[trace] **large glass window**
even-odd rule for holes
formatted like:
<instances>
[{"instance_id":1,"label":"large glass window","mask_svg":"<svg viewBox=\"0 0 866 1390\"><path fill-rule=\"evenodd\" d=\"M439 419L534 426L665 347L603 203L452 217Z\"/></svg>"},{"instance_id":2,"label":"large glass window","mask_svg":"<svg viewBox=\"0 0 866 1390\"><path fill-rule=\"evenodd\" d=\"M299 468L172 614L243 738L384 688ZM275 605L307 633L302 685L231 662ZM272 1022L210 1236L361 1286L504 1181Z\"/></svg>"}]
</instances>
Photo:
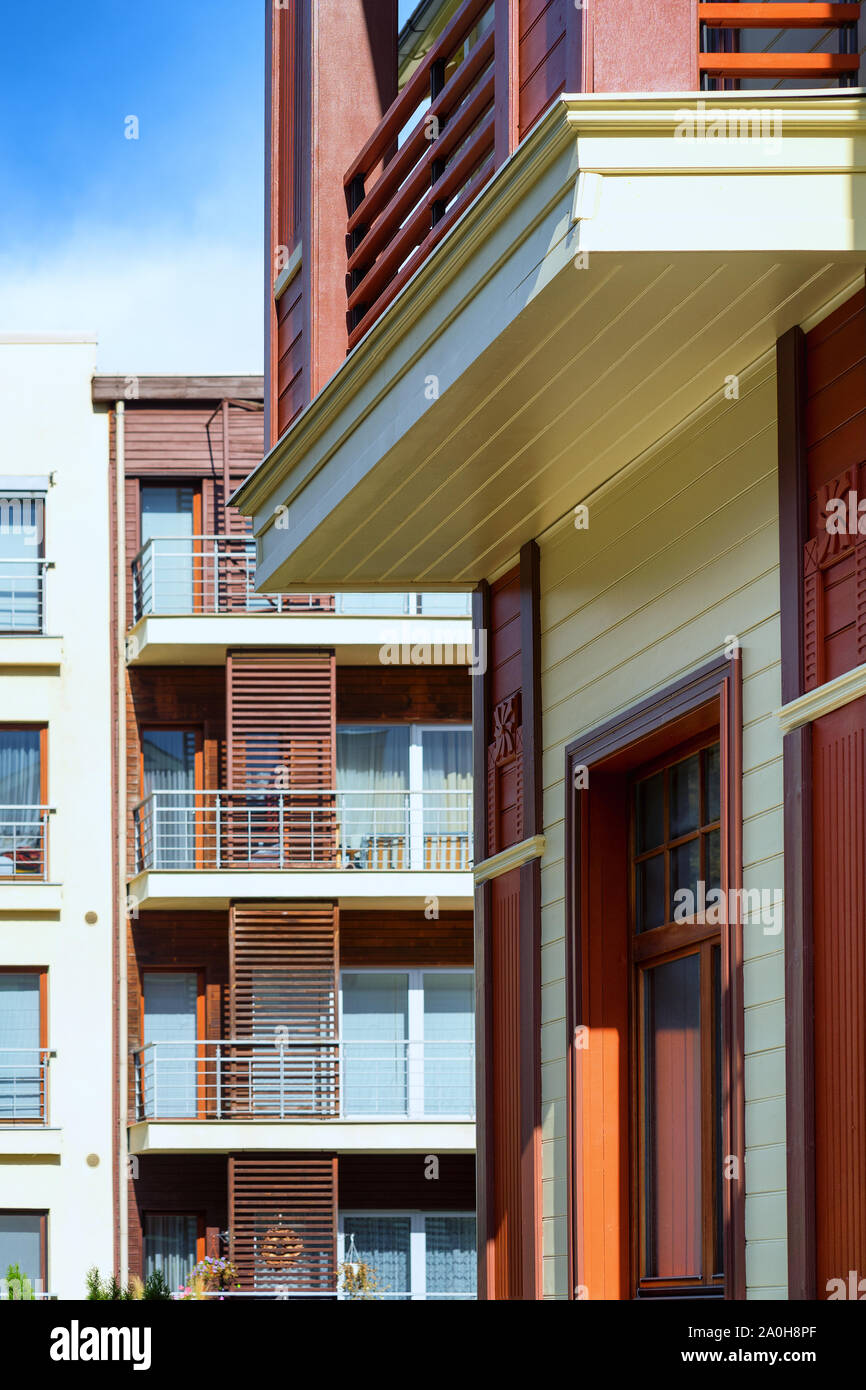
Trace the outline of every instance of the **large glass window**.
<instances>
[{"instance_id":1,"label":"large glass window","mask_svg":"<svg viewBox=\"0 0 866 1390\"><path fill-rule=\"evenodd\" d=\"M193 729L145 729L141 733L142 761L142 788L144 798L152 798L139 820L142 839L150 841L140 846L141 854L157 869L187 869L195 867L195 805L197 734Z\"/></svg>"},{"instance_id":2,"label":"large glass window","mask_svg":"<svg viewBox=\"0 0 866 1390\"><path fill-rule=\"evenodd\" d=\"M477 1286L476 1224L475 1215L464 1213L381 1212L345 1212L340 1216L339 1261L364 1262L376 1282L373 1296L388 1300L411 1299L475 1299Z\"/></svg>"},{"instance_id":3,"label":"large glass window","mask_svg":"<svg viewBox=\"0 0 866 1390\"><path fill-rule=\"evenodd\" d=\"M0 499L0 632L42 632L43 622L44 499L40 496L22 496Z\"/></svg>"},{"instance_id":4,"label":"large glass window","mask_svg":"<svg viewBox=\"0 0 866 1390\"><path fill-rule=\"evenodd\" d=\"M381 725L377 726L340 726L337 733L337 767L342 847L347 867L386 869L468 869L472 791L472 730L464 726Z\"/></svg>"},{"instance_id":5,"label":"large glass window","mask_svg":"<svg viewBox=\"0 0 866 1390\"><path fill-rule=\"evenodd\" d=\"M44 1290L46 1273L45 1267L47 1213L38 1211L0 1210L0 1278L7 1279L10 1267L16 1267L23 1281L27 1280L35 1291Z\"/></svg>"},{"instance_id":6,"label":"large glass window","mask_svg":"<svg viewBox=\"0 0 866 1390\"><path fill-rule=\"evenodd\" d=\"M192 614L196 609L196 588L201 582L201 574L195 570L193 537L195 533L197 494L191 485L150 484L142 486L140 491L142 562L140 582L142 587L141 610L165 614Z\"/></svg>"},{"instance_id":7,"label":"large glass window","mask_svg":"<svg viewBox=\"0 0 866 1390\"><path fill-rule=\"evenodd\" d=\"M186 1282L198 1259L199 1219L196 1215L170 1213L166 1214L146 1213L144 1220L144 1263L145 1277L157 1271L162 1272L171 1290L176 1291Z\"/></svg>"},{"instance_id":8,"label":"large glass window","mask_svg":"<svg viewBox=\"0 0 866 1390\"><path fill-rule=\"evenodd\" d=\"M0 974L0 1122L38 1121L44 1118L45 1101L44 1060L41 1048L42 1030L42 990L43 976L41 971L3 970Z\"/></svg>"},{"instance_id":9,"label":"large glass window","mask_svg":"<svg viewBox=\"0 0 866 1390\"><path fill-rule=\"evenodd\" d=\"M0 727L0 877L44 874L46 841L45 816L42 806L42 748L44 730L34 727L6 727Z\"/></svg>"},{"instance_id":10,"label":"large glass window","mask_svg":"<svg viewBox=\"0 0 866 1390\"><path fill-rule=\"evenodd\" d=\"M446 1116L470 1118L474 1115L474 976L468 970L438 971L345 971L342 976L342 1015L341 1036L343 1113L399 1117Z\"/></svg>"},{"instance_id":11,"label":"large glass window","mask_svg":"<svg viewBox=\"0 0 866 1390\"><path fill-rule=\"evenodd\" d=\"M197 1113L197 1073L196 1050L199 985L199 977L196 971L147 971L143 977L143 1055L144 1063L141 1080L145 1113L150 1116L163 1117L194 1118Z\"/></svg>"},{"instance_id":12,"label":"large glass window","mask_svg":"<svg viewBox=\"0 0 866 1390\"><path fill-rule=\"evenodd\" d=\"M637 1074L634 1081L639 1126L633 1185L639 1214L639 1291L646 1293L687 1285L723 1287L721 1218L720 945L721 832L719 743L714 740L639 775L633 788L632 845L633 932L631 938L633 969L633 1011L637 1040Z\"/></svg>"}]
</instances>

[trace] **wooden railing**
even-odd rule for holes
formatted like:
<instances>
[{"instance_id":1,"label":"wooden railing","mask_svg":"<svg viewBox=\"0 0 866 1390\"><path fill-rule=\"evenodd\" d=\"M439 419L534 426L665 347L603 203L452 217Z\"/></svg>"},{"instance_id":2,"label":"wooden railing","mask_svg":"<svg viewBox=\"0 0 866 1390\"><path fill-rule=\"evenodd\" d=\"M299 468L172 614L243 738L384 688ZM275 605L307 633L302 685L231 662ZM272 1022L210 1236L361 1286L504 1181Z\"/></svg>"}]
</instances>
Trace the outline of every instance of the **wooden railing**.
<instances>
[{"instance_id":1,"label":"wooden railing","mask_svg":"<svg viewBox=\"0 0 866 1390\"><path fill-rule=\"evenodd\" d=\"M860 15L860 3L784 3L779 0L761 0L757 3L705 3L699 4L700 38L699 68L702 88L714 83L728 85L742 79L766 79L778 82L786 79L829 80L838 85L855 84L860 61L857 49L857 25ZM837 51L829 51L815 46L804 52L785 52L774 49L771 33L763 52L741 52L740 35L743 30L762 30L781 35L789 31L825 31L827 35L838 34Z\"/></svg>"},{"instance_id":2,"label":"wooden railing","mask_svg":"<svg viewBox=\"0 0 866 1390\"><path fill-rule=\"evenodd\" d=\"M353 347L400 290L493 172L495 148L495 38L492 18L493 0L465 0L386 113L344 177L348 211L348 303L349 347Z\"/></svg>"}]
</instances>

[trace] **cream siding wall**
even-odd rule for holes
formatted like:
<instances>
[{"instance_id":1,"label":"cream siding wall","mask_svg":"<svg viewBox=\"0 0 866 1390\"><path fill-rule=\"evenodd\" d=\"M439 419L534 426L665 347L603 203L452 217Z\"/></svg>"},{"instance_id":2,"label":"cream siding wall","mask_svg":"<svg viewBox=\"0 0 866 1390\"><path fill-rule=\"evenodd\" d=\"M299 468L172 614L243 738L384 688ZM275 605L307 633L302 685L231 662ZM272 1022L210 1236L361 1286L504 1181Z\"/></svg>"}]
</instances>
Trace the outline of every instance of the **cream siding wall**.
<instances>
[{"instance_id":1,"label":"cream siding wall","mask_svg":"<svg viewBox=\"0 0 866 1390\"><path fill-rule=\"evenodd\" d=\"M549 1298L567 1294L565 1057L564 750L568 742L720 653L730 633L740 640L743 666L743 831L744 887L783 890L782 741L772 713L780 704L780 670L775 369L766 358L739 379L739 400L724 400L721 386L716 400L590 503L589 529L576 530L570 517L541 540L541 595L544 823L548 849L542 864L542 1051L544 1291ZM784 994L782 913L778 910L775 935L754 922L744 930L747 1287L750 1298L786 1297Z\"/></svg>"}]
</instances>

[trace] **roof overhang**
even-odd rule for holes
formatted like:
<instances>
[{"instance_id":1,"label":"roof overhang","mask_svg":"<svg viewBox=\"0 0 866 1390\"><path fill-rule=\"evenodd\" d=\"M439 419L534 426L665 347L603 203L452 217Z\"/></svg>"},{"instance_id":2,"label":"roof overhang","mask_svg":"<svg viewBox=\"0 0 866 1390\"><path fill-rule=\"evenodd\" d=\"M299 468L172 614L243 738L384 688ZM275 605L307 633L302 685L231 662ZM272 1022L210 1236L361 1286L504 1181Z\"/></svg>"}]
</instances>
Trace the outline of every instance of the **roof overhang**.
<instances>
[{"instance_id":1,"label":"roof overhang","mask_svg":"<svg viewBox=\"0 0 866 1390\"><path fill-rule=\"evenodd\" d=\"M525 542L556 522L759 359L790 326L807 320L862 279L866 255L866 101L861 91L577 97L559 99L237 494L240 509L253 516L258 548L258 585L267 591L468 586L503 570Z\"/></svg>"}]
</instances>

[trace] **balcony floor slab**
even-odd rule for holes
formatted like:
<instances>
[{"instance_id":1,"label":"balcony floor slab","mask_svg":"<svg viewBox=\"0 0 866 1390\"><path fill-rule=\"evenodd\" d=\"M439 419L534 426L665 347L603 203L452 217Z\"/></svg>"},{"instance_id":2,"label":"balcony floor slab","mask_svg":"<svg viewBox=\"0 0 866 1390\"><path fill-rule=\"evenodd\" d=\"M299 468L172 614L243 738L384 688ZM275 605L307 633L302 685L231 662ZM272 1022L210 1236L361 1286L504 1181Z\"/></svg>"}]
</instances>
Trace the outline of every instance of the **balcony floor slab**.
<instances>
[{"instance_id":1,"label":"balcony floor slab","mask_svg":"<svg viewBox=\"0 0 866 1390\"><path fill-rule=\"evenodd\" d=\"M204 906L215 909L228 909L232 901L312 899L339 901L341 906L362 909L384 901L389 908L416 908L435 897L440 910L468 908L474 903L472 872L386 872L339 870L228 870L145 871L129 881L128 894L141 909L181 910Z\"/></svg>"},{"instance_id":2,"label":"balcony floor slab","mask_svg":"<svg viewBox=\"0 0 866 1390\"><path fill-rule=\"evenodd\" d=\"M164 1153L226 1153L242 1151L286 1151L356 1153L470 1153L475 1151L475 1124L467 1121L363 1121L314 1119L306 1121L178 1120L144 1121L129 1126L129 1149L131 1154Z\"/></svg>"}]
</instances>

